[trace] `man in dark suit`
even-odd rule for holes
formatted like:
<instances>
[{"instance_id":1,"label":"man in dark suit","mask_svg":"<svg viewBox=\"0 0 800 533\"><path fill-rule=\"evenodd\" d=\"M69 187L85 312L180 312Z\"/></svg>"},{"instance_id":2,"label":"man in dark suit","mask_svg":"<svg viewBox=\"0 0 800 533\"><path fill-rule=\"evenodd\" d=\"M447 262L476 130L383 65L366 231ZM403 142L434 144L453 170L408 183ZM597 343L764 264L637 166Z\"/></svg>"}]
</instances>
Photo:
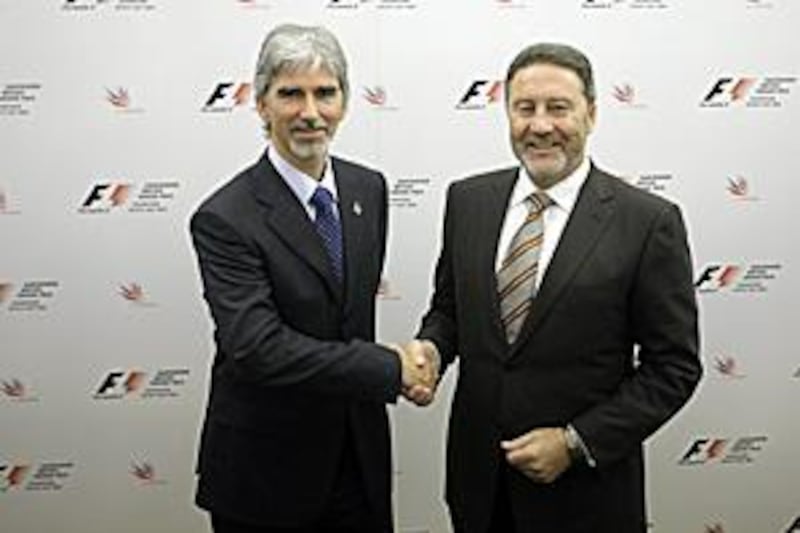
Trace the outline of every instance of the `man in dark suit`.
<instances>
[{"instance_id":1,"label":"man in dark suit","mask_svg":"<svg viewBox=\"0 0 800 533\"><path fill-rule=\"evenodd\" d=\"M386 406L402 392L422 404L435 378L425 360L413 361L405 352L373 344L375 298L383 266L386 231L387 191L381 173L328 155L328 145L345 111L348 89L346 60L335 37L323 28L282 25L266 36L254 77L257 107L268 134L270 144L261 159L226 183L201 205L190 222L205 294L215 326L216 355L213 363L209 398L199 451L197 504L210 512L215 533L322 532L387 532L392 530L390 444Z\"/></svg>"},{"instance_id":2,"label":"man in dark suit","mask_svg":"<svg viewBox=\"0 0 800 533\"><path fill-rule=\"evenodd\" d=\"M460 357L459 373L449 423L446 497L456 533L640 533L646 530L642 441L667 421L689 399L700 377L697 318L690 254L680 211L674 204L635 188L597 168L585 155L586 142L595 122L595 92L591 65L581 52L561 44L537 44L522 51L511 64L506 79L506 106L512 146L521 166L484 174L453 183L448 191L442 248L435 275L435 292L418 336L418 347L440 352L443 366Z\"/></svg>"}]
</instances>

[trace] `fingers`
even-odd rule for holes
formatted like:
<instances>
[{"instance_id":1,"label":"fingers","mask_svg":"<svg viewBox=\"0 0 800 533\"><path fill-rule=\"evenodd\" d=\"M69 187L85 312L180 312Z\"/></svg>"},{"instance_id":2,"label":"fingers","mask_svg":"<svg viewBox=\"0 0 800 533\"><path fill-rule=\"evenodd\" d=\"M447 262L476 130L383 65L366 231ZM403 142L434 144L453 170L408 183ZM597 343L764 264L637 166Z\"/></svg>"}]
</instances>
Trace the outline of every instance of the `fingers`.
<instances>
[{"instance_id":1,"label":"fingers","mask_svg":"<svg viewBox=\"0 0 800 533\"><path fill-rule=\"evenodd\" d=\"M514 439L501 442L501 447L505 452L507 462L532 480L539 483L550 483L556 480L571 464L563 428L537 428Z\"/></svg>"},{"instance_id":2,"label":"fingers","mask_svg":"<svg viewBox=\"0 0 800 533\"><path fill-rule=\"evenodd\" d=\"M431 342L413 340L402 346L391 346L396 352L400 358L402 371L402 393L407 399L420 406L428 405L433 401L439 376L438 352Z\"/></svg>"}]
</instances>

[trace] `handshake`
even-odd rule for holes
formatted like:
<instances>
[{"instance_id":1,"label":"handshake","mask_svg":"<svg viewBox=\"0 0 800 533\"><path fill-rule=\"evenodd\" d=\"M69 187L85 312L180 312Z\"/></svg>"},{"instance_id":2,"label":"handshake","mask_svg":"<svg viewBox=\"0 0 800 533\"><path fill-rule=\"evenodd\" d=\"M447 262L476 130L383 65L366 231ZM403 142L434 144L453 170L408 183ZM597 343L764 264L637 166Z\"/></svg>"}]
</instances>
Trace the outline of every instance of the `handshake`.
<instances>
[{"instance_id":1,"label":"handshake","mask_svg":"<svg viewBox=\"0 0 800 533\"><path fill-rule=\"evenodd\" d=\"M403 345L392 345L391 347L399 356L402 369L402 393L405 398L419 406L429 405L433 401L440 371L440 356L438 350L434 344L427 340L421 340L415 339Z\"/></svg>"}]
</instances>

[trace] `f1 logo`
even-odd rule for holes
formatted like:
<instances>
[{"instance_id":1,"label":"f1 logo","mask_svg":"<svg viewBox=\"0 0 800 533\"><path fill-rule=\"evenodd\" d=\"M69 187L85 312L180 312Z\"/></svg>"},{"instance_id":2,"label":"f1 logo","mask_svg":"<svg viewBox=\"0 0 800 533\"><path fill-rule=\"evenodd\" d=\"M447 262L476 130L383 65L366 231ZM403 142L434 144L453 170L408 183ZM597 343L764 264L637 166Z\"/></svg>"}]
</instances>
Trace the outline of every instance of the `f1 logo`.
<instances>
[{"instance_id":1,"label":"f1 logo","mask_svg":"<svg viewBox=\"0 0 800 533\"><path fill-rule=\"evenodd\" d=\"M142 385L146 375L144 372L136 371L125 372L121 371L111 371L105 378L98 389L95 395L99 397L109 396L114 397L118 397L137 391Z\"/></svg>"},{"instance_id":2,"label":"f1 logo","mask_svg":"<svg viewBox=\"0 0 800 533\"><path fill-rule=\"evenodd\" d=\"M717 290L728 286L732 284L739 274L742 269L736 265L724 265L714 264L706 267L700 275L695 283L695 287L702 292L708 292Z\"/></svg>"},{"instance_id":3,"label":"f1 logo","mask_svg":"<svg viewBox=\"0 0 800 533\"><path fill-rule=\"evenodd\" d=\"M216 86L207 100L204 106L204 110L230 110L237 106L245 105L249 101L252 91L252 85L249 83L239 83L238 85L232 82L222 82Z\"/></svg>"},{"instance_id":4,"label":"f1 logo","mask_svg":"<svg viewBox=\"0 0 800 533\"><path fill-rule=\"evenodd\" d=\"M97 203L104 202L108 202L111 207L117 207L123 205L127 200L130 194L131 188L131 184L119 183L104 183L94 185L82 204L82 209L89 209L95 207Z\"/></svg>"},{"instance_id":5,"label":"f1 logo","mask_svg":"<svg viewBox=\"0 0 800 533\"><path fill-rule=\"evenodd\" d=\"M457 104L457 108L481 108L488 104L496 103L501 100L503 86L503 82L498 80L494 81L486 80L475 80L468 88Z\"/></svg>"},{"instance_id":6,"label":"f1 logo","mask_svg":"<svg viewBox=\"0 0 800 533\"><path fill-rule=\"evenodd\" d=\"M751 88L756 82L756 78L742 78L736 79L728 77L717 80L703 100L704 103L708 103L726 96L730 102L734 102L742 100L748 93Z\"/></svg>"}]
</instances>

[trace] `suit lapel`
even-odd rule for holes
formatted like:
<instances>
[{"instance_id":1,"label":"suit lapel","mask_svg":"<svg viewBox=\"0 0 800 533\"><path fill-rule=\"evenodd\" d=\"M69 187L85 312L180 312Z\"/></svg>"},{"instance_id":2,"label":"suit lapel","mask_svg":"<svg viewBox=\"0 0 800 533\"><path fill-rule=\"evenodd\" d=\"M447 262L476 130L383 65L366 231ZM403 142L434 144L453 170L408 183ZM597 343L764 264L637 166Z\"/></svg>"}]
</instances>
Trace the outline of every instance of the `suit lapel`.
<instances>
[{"instance_id":1,"label":"suit lapel","mask_svg":"<svg viewBox=\"0 0 800 533\"><path fill-rule=\"evenodd\" d=\"M612 217L614 209L613 194L607 182L611 178L592 166L589 176L582 189L540 286L534 301L532 309L517 340L516 347L524 343L537 326L552 309L553 305L591 253L595 250L596 245Z\"/></svg>"},{"instance_id":2,"label":"suit lapel","mask_svg":"<svg viewBox=\"0 0 800 533\"><path fill-rule=\"evenodd\" d=\"M337 187L338 199L338 206L342 228L344 264L344 286L350 285L355 281L350 278L357 269L357 265L362 247L363 233L367 221L363 220L365 216L363 208L366 204L366 199L362 197L362 189L358 183L358 177L345 171L332 159ZM345 289L344 294L349 293Z\"/></svg>"},{"instance_id":3,"label":"suit lapel","mask_svg":"<svg viewBox=\"0 0 800 533\"><path fill-rule=\"evenodd\" d=\"M341 285L334 277L325 248L304 207L271 164L265 152L251 174L251 184L256 198L265 208L265 221L274 233L286 244L288 249L307 262L322 279L332 295L337 301L341 300Z\"/></svg>"},{"instance_id":4,"label":"suit lapel","mask_svg":"<svg viewBox=\"0 0 800 533\"><path fill-rule=\"evenodd\" d=\"M479 217L475 218L480 222L482 218L485 233L479 238L474 240L478 251L476 259L480 262L480 272L476 279L488 280L488 285L485 289L485 293L492 310L492 329L497 338L505 345L507 341L504 328L502 324L499 298L496 275L496 256L503 224L508 207L508 203L520 169L516 167L502 171L495 177L491 179L492 192L483 196L477 200L485 209L485 218Z\"/></svg>"}]
</instances>

